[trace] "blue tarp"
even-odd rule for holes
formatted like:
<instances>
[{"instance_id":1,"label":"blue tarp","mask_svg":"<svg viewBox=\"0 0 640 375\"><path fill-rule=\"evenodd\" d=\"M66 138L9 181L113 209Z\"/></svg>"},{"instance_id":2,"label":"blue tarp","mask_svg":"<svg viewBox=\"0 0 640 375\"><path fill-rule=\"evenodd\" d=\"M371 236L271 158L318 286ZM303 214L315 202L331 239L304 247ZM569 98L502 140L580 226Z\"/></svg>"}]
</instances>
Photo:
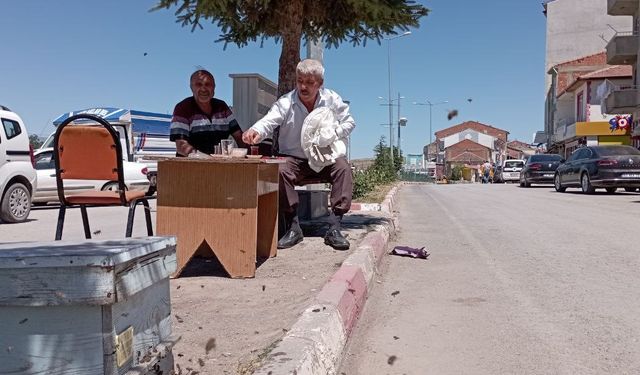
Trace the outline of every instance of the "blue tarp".
<instances>
[{"instance_id":1,"label":"blue tarp","mask_svg":"<svg viewBox=\"0 0 640 375\"><path fill-rule=\"evenodd\" d=\"M53 121L54 126L58 125L68 118L78 114L92 114L100 117L113 124L132 123L132 128L134 133L139 133L163 135L168 135L172 116L168 114L164 114L117 108L104 107L102 108L90 108L66 113L60 116ZM82 123L87 121L78 120L74 123Z\"/></svg>"}]
</instances>

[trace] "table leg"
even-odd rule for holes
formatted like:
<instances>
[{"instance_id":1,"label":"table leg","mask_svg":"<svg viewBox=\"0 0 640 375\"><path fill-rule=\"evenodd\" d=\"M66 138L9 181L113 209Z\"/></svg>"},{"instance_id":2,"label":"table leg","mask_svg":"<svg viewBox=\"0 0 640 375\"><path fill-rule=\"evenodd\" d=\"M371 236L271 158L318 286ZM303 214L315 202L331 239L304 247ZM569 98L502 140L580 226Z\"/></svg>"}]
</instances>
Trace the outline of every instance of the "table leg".
<instances>
[{"instance_id":1,"label":"table leg","mask_svg":"<svg viewBox=\"0 0 640 375\"><path fill-rule=\"evenodd\" d=\"M177 247L176 251L177 265L175 276L179 275L183 269L199 248L201 244L205 241L227 272L231 278L250 278L255 276L257 240L257 227L258 217L257 208L227 209L178 207L158 206L157 217L157 235L172 235L177 236Z\"/></svg>"},{"instance_id":2,"label":"table leg","mask_svg":"<svg viewBox=\"0 0 640 375\"><path fill-rule=\"evenodd\" d=\"M260 195L258 199L258 212L257 235L257 256L260 258L266 258L275 257L277 254L277 238L278 230L277 226L278 218L278 191Z\"/></svg>"}]
</instances>

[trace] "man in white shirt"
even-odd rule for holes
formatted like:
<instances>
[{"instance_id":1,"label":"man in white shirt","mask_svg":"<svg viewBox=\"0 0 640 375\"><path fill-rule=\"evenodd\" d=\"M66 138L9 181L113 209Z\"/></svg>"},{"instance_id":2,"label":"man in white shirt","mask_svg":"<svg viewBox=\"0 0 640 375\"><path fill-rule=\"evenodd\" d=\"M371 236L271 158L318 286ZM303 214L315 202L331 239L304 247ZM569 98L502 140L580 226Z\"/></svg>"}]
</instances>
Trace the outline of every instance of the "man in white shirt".
<instances>
[{"instance_id":1,"label":"man in white shirt","mask_svg":"<svg viewBox=\"0 0 640 375\"><path fill-rule=\"evenodd\" d=\"M297 211L299 201L295 185L306 179L313 178L331 182L331 198L330 227L324 239L325 243L339 250L348 250L349 242L340 232L340 225L343 215L349 211L351 203L353 187L351 169L345 157L338 157L334 164L324 167L319 173L311 169L301 143L302 126L307 115L316 108L329 107L334 111L338 124L336 131L337 138L346 139L356 125L349 111L349 107L335 91L322 88L324 77L324 68L318 60L306 59L298 64L296 70L296 89L282 96L271 108L267 114L243 134L243 141L248 144L256 144L265 138L272 137L278 127L277 138L273 142L279 146L277 151L280 156L286 157L286 164L281 165L279 191L280 213L285 219L285 234L278 240L278 248L282 249L292 247L304 239L299 223Z\"/></svg>"}]
</instances>

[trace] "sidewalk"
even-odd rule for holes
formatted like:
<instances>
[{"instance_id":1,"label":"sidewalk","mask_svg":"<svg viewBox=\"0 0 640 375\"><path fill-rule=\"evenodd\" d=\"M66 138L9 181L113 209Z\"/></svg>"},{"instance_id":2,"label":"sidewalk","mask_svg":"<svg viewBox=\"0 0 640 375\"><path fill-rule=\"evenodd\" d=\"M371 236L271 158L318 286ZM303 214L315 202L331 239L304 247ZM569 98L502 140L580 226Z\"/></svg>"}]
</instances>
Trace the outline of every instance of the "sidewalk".
<instances>
[{"instance_id":1,"label":"sidewalk","mask_svg":"<svg viewBox=\"0 0 640 375\"><path fill-rule=\"evenodd\" d=\"M305 239L302 243L292 248L278 251L278 256L270 259L258 266L255 279L228 279L215 260L194 259L180 278L171 280L171 299L173 314L173 332L176 337L181 337L173 350L177 374L251 374L260 366L269 363L277 353L272 350L287 339L287 334L305 315L310 306L317 302L317 298L332 276L352 266L343 264L356 250L366 236L376 230L392 227L392 218L388 211L354 211L344 217L343 231L351 243L351 249L347 251L336 251L324 244L323 237L328 224L321 221L302 223ZM387 202L381 206L388 209L391 203ZM298 358L289 358L294 364Z\"/></svg>"}]
</instances>

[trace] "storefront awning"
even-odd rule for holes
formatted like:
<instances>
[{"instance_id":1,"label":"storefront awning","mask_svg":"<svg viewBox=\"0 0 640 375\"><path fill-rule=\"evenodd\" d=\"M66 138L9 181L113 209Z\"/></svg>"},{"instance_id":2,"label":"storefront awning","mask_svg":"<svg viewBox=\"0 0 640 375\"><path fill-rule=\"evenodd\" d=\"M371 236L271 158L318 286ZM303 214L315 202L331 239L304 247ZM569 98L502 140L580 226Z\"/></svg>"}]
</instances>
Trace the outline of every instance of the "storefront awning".
<instances>
[{"instance_id":1,"label":"storefront awning","mask_svg":"<svg viewBox=\"0 0 640 375\"><path fill-rule=\"evenodd\" d=\"M625 129L619 128L613 131L610 128L611 125L605 121L601 121L597 122L576 122L576 136L620 136L629 135L629 126Z\"/></svg>"}]
</instances>

